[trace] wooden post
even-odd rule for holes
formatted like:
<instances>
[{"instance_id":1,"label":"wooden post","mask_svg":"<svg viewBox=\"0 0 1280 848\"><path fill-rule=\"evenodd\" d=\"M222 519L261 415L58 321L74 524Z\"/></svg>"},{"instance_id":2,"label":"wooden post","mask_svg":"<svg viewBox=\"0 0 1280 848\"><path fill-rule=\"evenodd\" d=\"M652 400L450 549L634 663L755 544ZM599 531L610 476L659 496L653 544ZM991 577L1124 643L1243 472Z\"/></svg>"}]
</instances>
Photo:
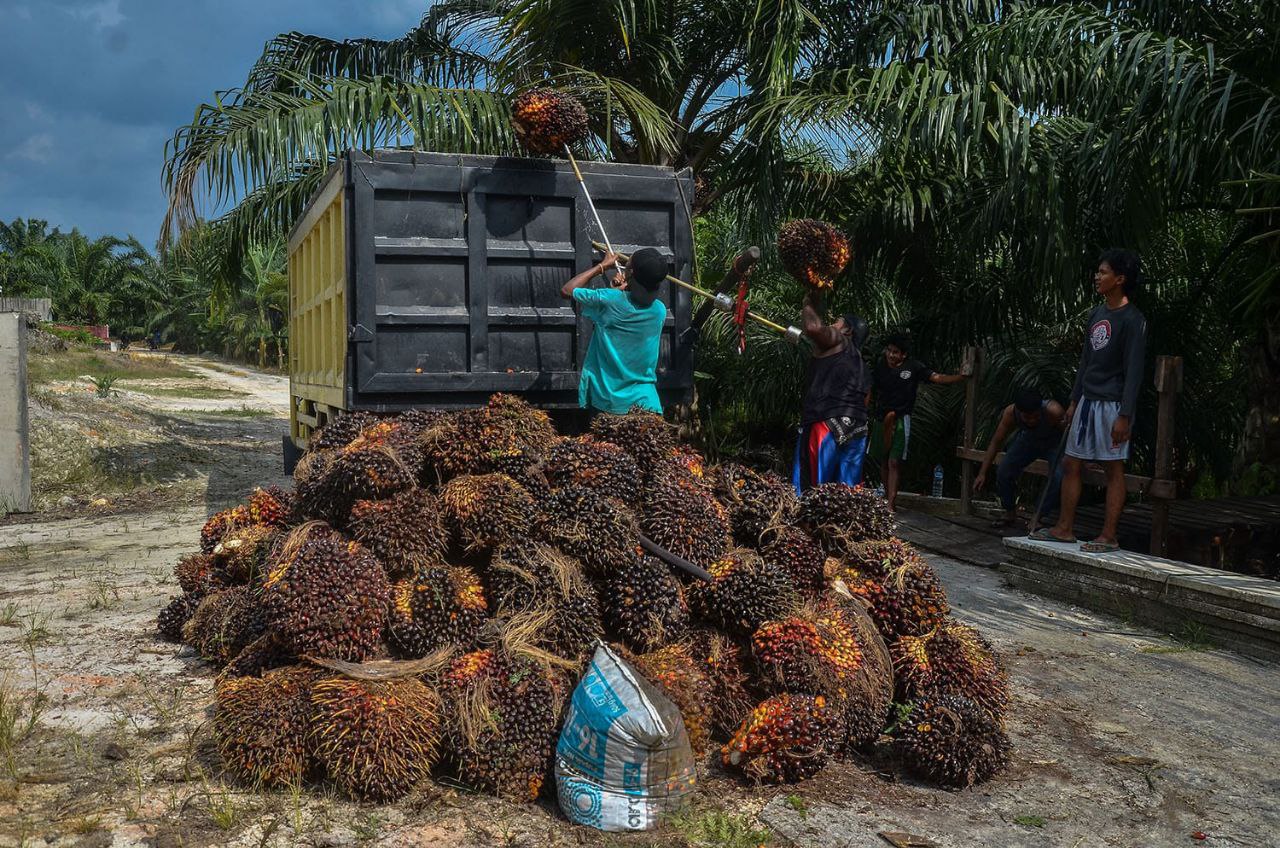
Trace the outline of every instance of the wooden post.
<instances>
[{"instance_id":1,"label":"wooden post","mask_svg":"<svg viewBox=\"0 0 1280 848\"><path fill-rule=\"evenodd\" d=\"M967 449L972 449L974 445L976 418L977 391L980 378L982 362L982 350L976 346L968 346L965 350L960 372L970 377L965 383L965 402L963 432L963 446ZM960 493L962 515L971 515L972 501L971 491L975 474L972 461L962 459L961 495Z\"/></svg>"},{"instance_id":2,"label":"wooden post","mask_svg":"<svg viewBox=\"0 0 1280 848\"><path fill-rule=\"evenodd\" d=\"M1172 468L1172 452L1175 430L1175 416L1177 396L1182 387L1183 364L1181 356L1157 356L1155 371L1155 384L1158 394L1158 410L1154 472L1152 477L1157 480L1171 480L1173 475ZM1169 500L1162 498L1153 498L1150 546L1150 553L1155 556L1167 555L1169 515Z\"/></svg>"}]
</instances>

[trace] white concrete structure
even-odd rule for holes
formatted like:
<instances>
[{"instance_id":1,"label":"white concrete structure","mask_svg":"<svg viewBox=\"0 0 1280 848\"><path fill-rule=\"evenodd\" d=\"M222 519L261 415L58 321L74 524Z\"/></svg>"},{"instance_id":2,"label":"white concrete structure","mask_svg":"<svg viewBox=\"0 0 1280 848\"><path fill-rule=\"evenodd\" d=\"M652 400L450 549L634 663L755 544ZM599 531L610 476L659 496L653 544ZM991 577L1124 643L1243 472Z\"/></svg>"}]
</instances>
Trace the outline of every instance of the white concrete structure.
<instances>
[{"instance_id":1,"label":"white concrete structure","mask_svg":"<svg viewBox=\"0 0 1280 848\"><path fill-rule=\"evenodd\" d=\"M2 312L0 316L0 514L29 511L31 507L31 484L29 454L29 423L28 419L26 351L26 325L22 314L17 312Z\"/></svg>"}]
</instances>

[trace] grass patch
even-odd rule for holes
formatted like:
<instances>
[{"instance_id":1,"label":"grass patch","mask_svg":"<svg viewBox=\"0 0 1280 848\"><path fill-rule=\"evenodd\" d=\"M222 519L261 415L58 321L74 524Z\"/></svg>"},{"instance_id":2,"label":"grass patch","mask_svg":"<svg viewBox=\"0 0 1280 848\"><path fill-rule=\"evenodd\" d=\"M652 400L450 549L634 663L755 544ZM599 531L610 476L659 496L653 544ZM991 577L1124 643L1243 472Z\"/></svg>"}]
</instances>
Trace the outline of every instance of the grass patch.
<instances>
[{"instance_id":1,"label":"grass patch","mask_svg":"<svg viewBox=\"0 0 1280 848\"><path fill-rule=\"evenodd\" d=\"M806 801L802 796L795 794L789 794L785 799L786 806L800 814L803 817L807 817L808 806Z\"/></svg>"},{"instance_id":2,"label":"grass patch","mask_svg":"<svg viewBox=\"0 0 1280 848\"><path fill-rule=\"evenodd\" d=\"M162 387L141 385L127 387L132 391L158 397L169 397L199 399L223 399L247 397L247 393L225 388L203 386L199 385L175 387Z\"/></svg>"},{"instance_id":3,"label":"grass patch","mask_svg":"<svg viewBox=\"0 0 1280 848\"><path fill-rule=\"evenodd\" d=\"M1042 828L1046 823L1046 819L1037 815L1019 815L1014 818L1013 822L1019 825L1031 827Z\"/></svg>"},{"instance_id":4,"label":"grass patch","mask_svg":"<svg viewBox=\"0 0 1280 848\"><path fill-rule=\"evenodd\" d=\"M190 409L177 410L177 414L198 416L199 415L211 415L223 417L246 418L259 418L272 417L276 414L271 410L259 408L252 408L243 406L237 409L214 409L210 410Z\"/></svg>"},{"instance_id":5,"label":"grass patch","mask_svg":"<svg viewBox=\"0 0 1280 848\"><path fill-rule=\"evenodd\" d=\"M44 354L31 354L28 358L28 382L33 385L57 381L75 380L84 374L100 380L106 378L184 378L205 379L167 356L143 355L97 350L68 350L68 351Z\"/></svg>"},{"instance_id":6,"label":"grass patch","mask_svg":"<svg viewBox=\"0 0 1280 848\"><path fill-rule=\"evenodd\" d=\"M1208 651L1214 647L1206 627L1198 622L1189 621L1184 623L1182 627L1174 637L1176 644L1164 646L1145 646L1139 649L1139 653L1152 654L1174 654L1188 652Z\"/></svg>"},{"instance_id":7,"label":"grass patch","mask_svg":"<svg viewBox=\"0 0 1280 848\"><path fill-rule=\"evenodd\" d=\"M701 810L678 813L669 820L670 825L681 834L687 844L701 848L759 848L773 844L773 835L769 830L758 826L753 818L740 814L729 813L722 810Z\"/></svg>"}]
</instances>

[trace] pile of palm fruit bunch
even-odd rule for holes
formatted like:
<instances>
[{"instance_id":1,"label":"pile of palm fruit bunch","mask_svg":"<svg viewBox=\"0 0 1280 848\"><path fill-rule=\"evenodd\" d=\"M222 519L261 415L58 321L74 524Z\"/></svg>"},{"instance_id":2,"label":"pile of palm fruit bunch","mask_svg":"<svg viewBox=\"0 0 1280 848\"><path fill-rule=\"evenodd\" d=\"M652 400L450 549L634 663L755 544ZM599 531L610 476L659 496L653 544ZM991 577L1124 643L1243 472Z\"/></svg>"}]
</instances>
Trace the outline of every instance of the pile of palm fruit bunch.
<instances>
[{"instance_id":1,"label":"pile of palm fruit bunch","mask_svg":"<svg viewBox=\"0 0 1280 848\"><path fill-rule=\"evenodd\" d=\"M295 470L293 491L266 488L207 520L194 551L174 567L182 593L160 612L156 628L218 668L213 728L228 774L256 785L289 786L324 781L356 799L393 800L430 777L522 802L547 794L557 736L570 696L597 645L605 641L680 708L696 755L757 782L793 782L813 776L829 762L871 751L896 752L909 773L936 784L964 787L992 776L1009 755L1002 719L1009 703L1008 676L983 636L952 618L936 573L910 546L897 539L886 503L867 489L824 483L800 497L776 474L732 463L709 465L659 416L645 412L598 416L582 435L560 435L545 414L513 396L496 395L482 408L381 417L351 413L318 430Z\"/></svg>"},{"instance_id":2,"label":"pile of palm fruit bunch","mask_svg":"<svg viewBox=\"0 0 1280 848\"><path fill-rule=\"evenodd\" d=\"M843 233L828 223L812 219L798 219L786 223L780 228L777 243L779 256L785 270L808 288L821 291L833 289L836 279L844 269L852 255L848 239Z\"/></svg>"}]
</instances>

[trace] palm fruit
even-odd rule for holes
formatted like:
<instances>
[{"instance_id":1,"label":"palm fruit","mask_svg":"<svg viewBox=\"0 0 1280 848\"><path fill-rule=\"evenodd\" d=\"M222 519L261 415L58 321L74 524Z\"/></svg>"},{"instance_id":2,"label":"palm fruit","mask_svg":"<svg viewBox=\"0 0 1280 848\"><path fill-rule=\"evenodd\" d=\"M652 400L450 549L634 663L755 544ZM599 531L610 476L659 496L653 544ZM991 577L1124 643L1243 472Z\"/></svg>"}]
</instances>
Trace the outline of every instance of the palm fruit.
<instances>
[{"instance_id":1,"label":"palm fruit","mask_svg":"<svg viewBox=\"0 0 1280 848\"><path fill-rule=\"evenodd\" d=\"M724 765L737 768L759 782L774 783L792 783L812 777L826 765L832 749L832 736L836 723L836 716L824 697L789 693L775 695L760 703L743 722L731 739L720 751Z\"/></svg>"},{"instance_id":2,"label":"palm fruit","mask_svg":"<svg viewBox=\"0 0 1280 848\"><path fill-rule=\"evenodd\" d=\"M999 661L987 640L975 629L947 617L934 630L919 636L903 635L891 646L891 650L900 701L920 700L941 695L958 695L969 699L1000 722L1010 699L1008 672Z\"/></svg>"},{"instance_id":3,"label":"palm fruit","mask_svg":"<svg viewBox=\"0 0 1280 848\"><path fill-rule=\"evenodd\" d=\"M353 504L348 521L349 532L376 557L390 576L396 577L412 573L418 564L424 561L441 561L448 550L448 534L444 527L437 498L426 490L414 487L382 500L360 500Z\"/></svg>"},{"instance_id":4,"label":"palm fruit","mask_svg":"<svg viewBox=\"0 0 1280 848\"><path fill-rule=\"evenodd\" d=\"M467 567L444 565L427 565L419 568L413 578L395 583L392 588L387 620L387 641L398 656L416 659L444 645L471 646L487 616L488 606L483 588L477 575Z\"/></svg>"},{"instance_id":5,"label":"palm fruit","mask_svg":"<svg viewBox=\"0 0 1280 848\"><path fill-rule=\"evenodd\" d=\"M738 548L710 566L713 581L692 583L689 589L690 606L697 616L733 634L749 638L764 622L789 616L799 606L799 596L784 572L764 562L754 552Z\"/></svg>"},{"instance_id":6,"label":"palm fruit","mask_svg":"<svg viewBox=\"0 0 1280 848\"><path fill-rule=\"evenodd\" d=\"M704 568L722 557L730 541L729 515L725 507L697 482L679 474L660 473L650 480L644 495L641 529L653 542L670 552Z\"/></svg>"},{"instance_id":7,"label":"palm fruit","mask_svg":"<svg viewBox=\"0 0 1280 848\"><path fill-rule=\"evenodd\" d=\"M558 707L563 698L559 685L545 668L517 655L486 649L458 657L443 676L440 689L447 705L445 734L450 770L461 783L471 788L514 800L535 801L550 770L559 721Z\"/></svg>"},{"instance_id":8,"label":"palm fruit","mask_svg":"<svg viewBox=\"0 0 1280 848\"><path fill-rule=\"evenodd\" d=\"M249 498L247 505L250 521L254 524L277 529L285 529L290 525L293 515L292 494L276 486L254 488Z\"/></svg>"},{"instance_id":9,"label":"palm fruit","mask_svg":"<svg viewBox=\"0 0 1280 848\"><path fill-rule=\"evenodd\" d=\"M320 522L310 522L291 531L274 553L263 583L262 603L271 629L279 635L283 648L292 655L359 661L369 656L379 646L390 593L386 575L376 559L355 541L350 540Z\"/></svg>"},{"instance_id":10,"label":"palm fruit","mask_svg":"<svg viewBox=\"0 0 1280 848\"><path fill-rule=\"evenodd\" d=\"M505 450L492 452L480 459L480 467L486 473L502 473L510 477L522 486L537 501L541 502L551 495L551 486L546 476L543 461L539 455L528 449L513 448Z\"/></svg>"},{"instance_id":11,"label":"palm fruit","mask_svg":"<svg viewBox=\"0 0 1280 848\"><path fill-rule=\"evenodd\" d=\"M812 488L801 497L796 519L798 524L822 544L830 555L842 556L852 544L869 539L885 539L891 537L895 528L893 518L886 501L865 487L850 487L841 483L825 483Z\"/></svg>"},{"instance_id":12,"label":"palm fruit","mask_svg":"<svg viewBox=\"0 0 1280 848\"><path fill-rule=\"evenodd\" d=\"M831 614L836 613L854 634L862 654L862 661L849 684L845 695L836 706L840 714L842 736L836 753L847 754L871 746L878 740L885 726L894 692L894 679L890 652L862 601L855 597L847 597L834 590L823 596L820 606Z\"/></svg>"},{"instance_id":13,"label":"palm fruit","mask_svg":"<svg viewBox=\"0 0 1280 848\"><path fill-rule=\"evenodd\" d=\"M714 628L700 627L691 631L688 640L694 660L702 671L710 687L709 703L713 706L709 728L713 738L726 742L756 705L756 700L747 690L752 671L748 662L748 654L732 639Z\"/></svg>"},{"instance_id":14,"label":"palm fruit","mask_svg":"<svg viewBox=\"0 0 1280 848\"><path fill-rule=\"evenodd\" d=\"M248 676L258 677L268 670L296 662L296 657L291 656L283 647L280 639L275 633L266 632L244 647L220 672L220 678L226 678Z\"/></svg>"},{"instance_id":15,"label":"palm fruit","mask_svg":"<svg viewBox=\"0 0 1280 848\"><path fill-rule=\"evenodd\" d=\"M759 472L737 463L728 463L715 467L711 475L716 496L729 512L733 535L738 544L753 547L760 545L761 535L768 527L787 521L798 503L793 488L774 472Z\"/></svg>"},{"instance_id":16,"label":"palm fruit","mask_svg":"<svg viewBox=\"0 0 1280 848\"><path fill-rule=\"evenodd\" d=\"M262 574L271 551L281 534L278 529L256 524L229 531L218 544L212 553L216 568L227 584L232 585L256 582Z\"/></svg>"},{"instance_id":17,"label":"palm fruit","mask_svg":"<svg viewBox=\"0 0 1280 848\"><path fill-rule=\"evenodd\" d=\"M534 519L536 507L532 497L517 483L505 474L485 474L457 477L444 486L440 497L443 515L455 542L468 551L489 550L510 540L527 528Z\"/></svg>"},{"instance_id":18,"label":"palm fruit","mask_svg":"<svg viewBox=\"0 0 1280 848\"><path fill-rule=\"evenodd\" d=\"M862 664L862 654L854 631L845 620L838 607L807 607L790 616L766 622L757 629L752 637L752 651L761 672L760 681L771 690L828 695L836 703L848 694Z\"/></svg>"},{"instance_id":19,"label":"palm fruit","mask_svg":"<svg viewBox=\"0 0 1280 848\"><path fill-rule=\"evenodd\" d=\"M173 642L181 642L184 627L199 603L200 596L184 594L172 599L160 612L157 617L157 633L166 640Z\"/></svg>"},{"instance_id":20,"label":"palm fruit","mask_svg":"<svg viewBox=\"0 0 1280 848\"><path fill-rule=\"evenodd\" d=\"M689 625L689 614L682 587L665 564L654 558L633 555L623 560L606 579L601 593L604 606L604 622L609 633L634 651L648 651L683 637Z\"/></svg>"},{"instance_id":21,"label":"palm fruit","mask_svg":"<svg viewBox=\"0 0 1280 848\"><path fill-rule=\"evenodd\" d=\"M576 485L629 505L638 502L641 482L640 470L634 459L621 448L611 443L596 440L588 436L575 439L563 439L550 449L545 460L545 474L553 490Z\"/></svg>"},{"instance_id":22,"label":"palm fruit","mask_svg":"<svg viewBox=\"0 0 1280 848\"><path fill-rule=\"evenodd\" d=\"M393 420L412 438L416 440L429 431L444 424L449 420L451 413L441 410L431 410L415 409L404 412Z\"/></svg>"},{"instance_id":23,"label":"palm fruit","mask_svg":"<svg viewBox=\"0 0 1280 848\"><path fill-rule=\"evenodd\" d=\"M209 661L220 665L229 662L246 646L262 634L266 625L260 607L256 590L247 586L239 586L211 593L203 598L191 614L183 629L183 640Z\"/></svg>"},{"instance_id":24,"label":"palm fruit","mask_svg":"<svg viewBox=\"0 0 1280 848\"><path fill-rule=\"evenodd\" d=\"M365 428L377 422L379 418L369 413L356 411L344 413L330 421L313 434L309 441L308 453L316 453L343 447L358 437Z\"/></svg>"},{"instance_id":25,"label":"palm fruit","mask_svg":"<svg viewBox=\"0 0 1280 848\"><path fill-rule=\"evenodd\" d=\"M308 451L296 464L293 475L294 485L294 509L299 519L308 520L322 520L333 511L328 482L328 471L335 457L335 451L331 449L324 451Z\"/></svg>"},{"instance_id":26,"label":"palm fruit","mask_svg":"<svg viewBox=\"0 0 1280 848\"><path fill-rule=\"evenodd\" d=\"M570 486L556 492L542 504L542 513L535 530L538 536L579 560L590 575L597 578L610 576L621 564L630 562L639 547L639 530L634 514L617 501L586 489Z\"/></svg>"},{"instance_id":27,"label":"palm fruit","mask_svg":"<svg viewBox=\"0 0 1280 848\"><path fill-rule=\"evenodd\" d=\"M693 479L705 482L709 485L710 481L706 480L707 472L705 460L702 455L686 444L680 442L669 457L669 464L680 469Z\"/></svg>"},{"instance_id":28,"label":"palm fruit","mask_svg":"<svg viewBox=\"0 0 1280 848\"><path fill-rule=\"evenodd\" d=\"M490 459L514 452L520 452L530 460L540 459L558 438L546 413L511 395L496 394L485 406L461 411L419 439L426 453L426 464L438 480L446 481L458 475L488 473Z\"/></svg>"},{"instance_id":29,"label":"palm fruit","mask_svg":"<svg viewBox=\"0 0 1280 848\"><path fill-rule=\"evenodd\" d=\"M680 710L691 746L696 756L701 757L708 751L714 705L711 684L702 665L695 658L692 645L688 643L676 643L641 654L628 654L624 656L636 670L661 690Z\"/></svg>"},{"instance_id":30,"label":"palm fruit","mask_svg":"<svg viewBox=\"0 0 1280 848\"><path fill-rule=\"evenodd\" d=\"M795 526L787 525L771 528L759 537L764 544L760 547L760 553L765 562L779 567L787 574L798 591L809 599L816 598L822 591L824 584L824 567L826 556L822 548L808 533Z\"/></svg>"},{"instance_id":31,"label":"palm fruit","mask_svg":"<svg viewBox=\"0 0 1280 848\"><path fill-rule=\"evenodd\" d=\"M312 714L308 739L317 760L343 791L359 800L390 801L403 796L428 775L439 754L441 706L438 697L425 685L412 677L373 682L333 676L314 683L311 692Z\"/></svg>"},{"instance_id":32,"label":"palm fruit","mask_svg":"<svg viewBox=\"0 0 1280 848\"><path fill-rule=\"evenodd\" d=\"M533 641L535 646L567 659L578 660L590 654L596 642L603 634L599 600L596 589L585 577L579 563L550 545L523 539L496 550L486 572L489 594L495 615L506 617L530 612L541 622Z\"/></svg>"},{"instance_id":33,"label":"palm fruit","mask_svg":"<svg viewBox=\"0 0 1280 848\"><path fill-rule=\"evenodd\" d=\"M777 244L780 258L785 269L800 282L813 289L833 289L835 278L842 272L850 257L851 253L847 237L828 223L812 219L798 219L786 223L780 228Z\"/></svg>"},{"instance_id":34,"label":"palm fruit","mask_svg":"<svg viewBox=\"0 0 1280 848\"><path fill-rule=\"evenodd\" d=\"M421 452L408 438L407 433L392 422L386 421L369 426L355 439L341 448L336 448L319 484L322 499L321 508L324 518L334 525L345 525L351 508L357 500L376 500L388 498L417 484L422 463Z\"/></svg>"},{"instance_id":35,"label":"palm fruit","mask_svg":"<svg viewBox=\"0 0 1280 848\"><path fill-rule=\"evenodd\" d=\"M311 710L311 688L320 674L313 668L295 665L270 671L260 677L229 677L220 679L216 687L213 727L222 761L238 778L257 787L283 787L300 785L309 768L311 760L308 739Z\"/></svg>"},{"instance_id":36,"label":"palm fruit","mask_svg":"<svg viewBox=\"0 0 1280 848\"><path fill-rule=\"evenodd\" d=\"M525 91L516 98L512 108L512 122L517 138L524 147L536 155L548 156L561 153L567 145L571 146L582 140L587 135L587 113L581 103L572 97L549 88L540 87Z\"/></svg>"},{"instance_id":37,"label":"palm fruit","mask_svg":"<svg viewBox=\"0 0 1280 848\"><path fill-rule=\"evenodd\" d=\"M198 553L181 557L174 569L175 576L184 593L200 596L214 589L226 587L225 576L217 566L212 554Z\"/></svg>"},{"instance_id":38,"label":"palm fruit","mask_svg":"<svg viewBox=\"0 0 1280 848\"><path fill-rule=\"evenodd\" d=\"M208 519L201 529L200 537L201 543L201 551L206 554L210 554L226 534L232 530L244 527L251 523L251 518L248 506L238 505L216 513Z\"/></svg>"},{"instance_id":39,"label":"palm fruit","mask_svg":"<svg viewBox=\"0 0 1280 848\"><path fill-rule=\"evenodd\" d=\"M638 407L623 415L600 413L592 420L591 432L597 439L615 444L631 455L639 467L646 482L658 467L675 455L677 444L677 432L675 427L664 420L661 416Z\"/></svg>"},{"instance_id":40,"label":"palm fruit","mask_svg":"<svg viewBox=\"0 0 1280 848\"><path fill-rule=\"evenodd\" d=\"M939 695L912 702L909 714L898 723L897 748L908 771L921 779L947 787L964 788L986 781L1007 765L1011 746L1007 735L989 712L968 699L954 695Z\"/></svg>"},{"instance_id":41,"label":"palm fruit","mask_svg":"<svg viewBox=\"0 0 1280 848\"><path fill-rule=\"evenodd\" d=\"M904 635L923 635L938 626L951 609L936 573L911 546L897 539L863 541L852 545L836 573L851 593L862 597L869 603L869 611L887 642L892 642Z\"/></svg>"}]
</instances>

